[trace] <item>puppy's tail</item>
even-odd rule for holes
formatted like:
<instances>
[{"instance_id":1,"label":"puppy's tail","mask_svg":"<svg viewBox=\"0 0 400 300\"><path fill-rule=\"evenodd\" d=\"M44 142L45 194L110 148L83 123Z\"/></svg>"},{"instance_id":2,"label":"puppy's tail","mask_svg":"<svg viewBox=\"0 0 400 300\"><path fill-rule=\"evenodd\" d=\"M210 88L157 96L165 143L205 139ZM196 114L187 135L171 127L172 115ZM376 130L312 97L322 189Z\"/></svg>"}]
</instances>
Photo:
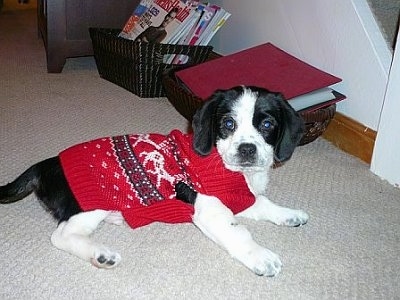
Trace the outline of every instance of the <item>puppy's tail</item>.
<instances>
[{"instance_id":1,"label":"puppy's tail","mask_svg":"<svg viewBox=\"0 0 400 300\"><path fill-rule=\"evenodd\" d=\"M3 204L12 203L20 200L24 198L33 192L35 192L39 189L40 181L40 177L43 170L46 164L47 160L32 166L23 173L12 182L0 187L0 203Z\"/></svg>"}]
</instances>

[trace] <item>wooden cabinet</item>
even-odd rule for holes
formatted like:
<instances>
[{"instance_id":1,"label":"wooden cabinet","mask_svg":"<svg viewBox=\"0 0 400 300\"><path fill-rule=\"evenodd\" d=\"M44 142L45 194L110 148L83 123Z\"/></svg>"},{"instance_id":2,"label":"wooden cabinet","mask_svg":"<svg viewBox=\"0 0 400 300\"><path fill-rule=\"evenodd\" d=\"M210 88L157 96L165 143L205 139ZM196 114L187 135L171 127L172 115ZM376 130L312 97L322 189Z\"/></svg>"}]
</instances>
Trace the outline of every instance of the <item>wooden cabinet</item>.
<instances>
[{"instance_id":1,"label":"wooden cabinet","mask_svg":"<svg viewBox=\"0 0 400 300\"><path fill-rule=\"evenodd\" d=\"M44 42L47 58L47 71L50 73L61 73L67 58L74 57L93 55L92 45L88 30L89 27L122 28L125 23L140 0L42 0L37 0L38 31Z\"/></svg>"}]
</instances>

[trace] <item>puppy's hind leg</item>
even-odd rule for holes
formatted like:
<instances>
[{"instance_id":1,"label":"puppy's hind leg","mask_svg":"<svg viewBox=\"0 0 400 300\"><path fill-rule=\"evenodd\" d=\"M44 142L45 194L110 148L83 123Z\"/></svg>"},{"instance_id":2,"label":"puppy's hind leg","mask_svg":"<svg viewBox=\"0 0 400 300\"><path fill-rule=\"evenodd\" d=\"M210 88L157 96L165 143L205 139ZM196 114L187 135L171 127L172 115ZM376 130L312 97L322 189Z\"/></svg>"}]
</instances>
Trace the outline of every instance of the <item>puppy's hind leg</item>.
<instances>
[{"instance_id":1,"label":"puppy's hind leg","mask_svg":"<svg viewBox=\"0 0 400 300\"><path fill-rule=\"evenodd\" d=\"M59 249L65 251L82 259L90 262L95 266L99 268L112 268L118 265L121 260L121 256L117 253L110 250L106 247L93 241L89 238L90 234L97 228L99 224L110 216L111 212L103 210L96 210L92 211L82 212L73 216L67 221L61 222L57 228L52 234L51 239L52 244Z\"/></svg>"}]
</instances>

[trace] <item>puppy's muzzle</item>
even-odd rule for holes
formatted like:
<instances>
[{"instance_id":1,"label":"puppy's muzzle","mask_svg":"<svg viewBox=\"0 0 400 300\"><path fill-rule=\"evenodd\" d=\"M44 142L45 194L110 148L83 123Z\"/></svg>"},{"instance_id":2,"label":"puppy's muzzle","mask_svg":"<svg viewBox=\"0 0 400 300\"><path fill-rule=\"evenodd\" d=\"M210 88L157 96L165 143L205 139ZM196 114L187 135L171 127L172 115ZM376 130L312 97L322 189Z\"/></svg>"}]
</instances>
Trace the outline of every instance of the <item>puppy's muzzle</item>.
<instances>
[{"instance_id":1,"label":"puppy's muzzle","mask_svg":"<svg viewBox=\"0 0 400 300\"><path fill-rule=\"evenodd\" d=\"M238 156L240 160L240 164L243 165L250 165L255 163L257 156L257 146L251 143L243 143L239 145L238 150Z\"/></svg>"}]
</instances>

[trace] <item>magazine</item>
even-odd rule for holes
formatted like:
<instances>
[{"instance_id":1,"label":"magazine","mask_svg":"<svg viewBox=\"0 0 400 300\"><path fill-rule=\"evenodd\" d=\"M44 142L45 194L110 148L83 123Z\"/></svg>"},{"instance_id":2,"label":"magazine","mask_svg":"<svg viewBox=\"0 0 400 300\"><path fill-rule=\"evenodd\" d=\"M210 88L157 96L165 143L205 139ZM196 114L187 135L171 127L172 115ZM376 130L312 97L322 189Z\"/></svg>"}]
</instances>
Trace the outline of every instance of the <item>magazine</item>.
<instances>
[{"instance_id":1,"label":"magazine","mask_svg":"<svg viewBox=\"0 0 400 300\"><path fill-rule=\"evenodd\" d=\"M189 15L176 29L171 35L169 38L164 39L163 43L177 44L181 44L178 42L187 35L189 31L197 21L200 15L199 16L200 13L198 9L199 5L196 9L192 10Z\"/></svg>"},{"instance_id":2,"label":"magazine","mask_svg":"<svg viewBox=\"0 0 400 300\"><path fill-rule=\"evenodd\" d=\"M119 36L125 38L129 38L129 34L133 29L136 25L140 18L148 9L152 4L154 0L141 0L139 4L135 9L123 28Z\"/></svg>"},{"instance_id":3,"label":"magazine","mask_svg":"<svg viewBox=\"0 0 400 300\"><path fill-rule=\"evenodd\" d=\"M182 44L195 45L208 45L212 38L230 16L231 14L226 11L222 8L216 5L208 5L202 9L202 14L199 18L198 22L194 25L192 29L187 35L183 42L181 41ZM174 59L169 61L173 64L177 65L187 63L189 57L182 55L176 55Z\"/></svg>"},{"instance_id":4,"label":"magazine","mask_svg":"<svg viewBox=\"0 0 400 300\"><path fill-rule=\"evenodd\" d=\"M231 14L222 8L219 8L214 17L203 33L198 40L197 39L196 45L208 45L212 38L220 28L224 25L226 21L231 15Z\"/></svg>"},{"instance_id":5,"label":"magazine","mask_svg":"<svg viewBox=\"0 0 400 300\"><path fill-rule=\"evenodd\" d=\"M227 20L231 14L227 12L222 8L217 5L200 3L199 0L141 0L140 3L129 18L119 36L127 39L144 42L152 42L168 44L191 45L207 45L215 34ZM164 56L164 62L170 64L185 64L189 58L185 55L181 55L172 54Z\"/></svg>"},{"instance_id":6,"label":"magazine","mask_svg":"<svg viewBox=\"0 0 400 300\"><path fill-rule=\"evenodd\" d=\"M134 26L127 27L131 30L123 30L123 34L120 36L133 40L137 40L145 42L153 42L162 43L166 40L170 40L177 27L190 15L190 12L196 8L198 4L198 0L153 0L149 8L142 14L134 25Z\"/></svg>"},{"instance_id":7,"label":"magazine","mask_svg":"<svg viewBox=\"0 0 400 300\"><path fill-rule=\"evenodd\" d=\"M204 6L199 4L197 8L193 11L191 12L191 16L188 17L182 25L182 27L177 30L173 36L169 41L170 44L178 44L182 45L185 44L184 41L189 34L196 25L201 16L202 11L204 7ZM166 61L167 64L179 64L188 59L186 55L178 55L173 54L169 55Z\"/></svg>"},{"instance_id":8,"label":"magazine","mask_svg":"<svg viewBox=\"0 0 400 300\"><path fill-rule=\"evenodd\" d=\"M154 42L168 44L193 45L207 45L215 34L225 22L229 18L230 14L217 5L200 3L199 0L141 0L140 3L129 18L119 36L128 39L146 42ZM181 63L184 61L177 55L171 55L168 59L169 63Z\"/></svg>"},{"instance_id":9,"label":"magazine","mask_svg":"<svg viewBox=\"0 0 400 300\"><path fill-rule=\"evenodd\" d=\"M187 38L189 38L187 43L185 44L192 45L197 45L200 37L203 33L207 27L209 25L215 14L219 8L214 5L208 5L206 6L205 6L202 12L202 15L197 24L192 35Z\"/></svg>"}]
</instances>

